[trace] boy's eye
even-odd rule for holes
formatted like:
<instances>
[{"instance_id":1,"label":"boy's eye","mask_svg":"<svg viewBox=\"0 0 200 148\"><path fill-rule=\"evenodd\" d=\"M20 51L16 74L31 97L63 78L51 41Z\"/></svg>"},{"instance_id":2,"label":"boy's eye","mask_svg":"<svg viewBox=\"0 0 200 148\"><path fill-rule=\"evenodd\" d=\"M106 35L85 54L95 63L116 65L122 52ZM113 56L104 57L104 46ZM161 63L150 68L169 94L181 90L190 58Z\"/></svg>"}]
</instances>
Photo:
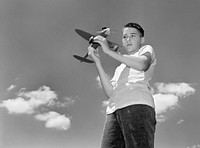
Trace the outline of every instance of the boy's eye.
<instances>
[{"instance_id":1,"label":"boy's eye","mask_svg":"<svg viewBox=\"0 0 200 148\"><path fill-rule=\"evenodd\" d=\"M137 37L137 35L136 34L132 34L131 37Z\"/></svg>"},{"instance_id":2,"label":"boy's eye","mask_svg":"<svg viewBox=\"0 0 200 148\"><path fill-rule=\"evenodd\" d=\"M128 36L123 36L123 39L126 39L127 37Z\"/></svg>"},{"instance_id":3,"label":"boy's eye","mask_svg":"<svg viewBox=\"0 0 200 148\"><path fill-rule=\"evenodd\" d=\"M137 34L130 34L130 36L126 35L123 36L123 39L133 38L137 37Z\"/></svg>"}]
</instances>

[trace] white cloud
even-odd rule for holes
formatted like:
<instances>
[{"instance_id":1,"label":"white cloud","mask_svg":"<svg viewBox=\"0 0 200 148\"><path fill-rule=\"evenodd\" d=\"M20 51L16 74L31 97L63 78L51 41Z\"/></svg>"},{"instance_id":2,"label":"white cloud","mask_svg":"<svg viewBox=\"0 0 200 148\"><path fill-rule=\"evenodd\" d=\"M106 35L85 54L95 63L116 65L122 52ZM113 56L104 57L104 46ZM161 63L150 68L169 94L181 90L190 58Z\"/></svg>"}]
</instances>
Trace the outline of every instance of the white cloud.
<instances>
[{"instance_id":1,"label":"white cloud","mask_svg":"<svg viewBox=\"0 0 200 148\"><path fill-rule=\"evenodd\" d=\"M29 101L24 100L24 98L18 97L20 98L12 99L4 100L2 104L0 105L1 107L5 107L8 111L9 113L20 114L24 113L28 114L32 114L34 109L34 107L30 105Z\"/></svg>"},{"instance_id":2,"label":"white cloud","mask_svg":"<svg viewBox=\"0 0 200 148\"><path fill-rule=\"evenodd\" d=\"M195 90L190 84L184 83L155 83L156 88L157 90L153 96L154 97L156 114L157 114L157 118L158 122L164 122L166 119L167 118L165 114L167 111L173 109L178 106L178 102L181 98L194 94Z\"/></svg>"},{"instance_id":3,"label":"white cloud","mask_svg":"<svg viewBox=\"0 0 200 148\"><path fill-rule=\"evenodd\" d=\"M75 102L75 100L69 97L65 97L62 102L57 102L56 105L57 103L57 107L64 107L62 108L67 107L68 107L72 106Z\"/></svg>"},{"instance_id":4,"label":"white cloud","mask_svg":"<svg viewBox=\"0 0 200 148\"><path fill-rule=\"evenodd\" d=\"M184 122L184 121L185 120L181 119L175 124L180 124Z\"/></svg>"},{"instance_id":5,"label":"white cloud","mask_svg":"<svg viewBox=\"0 0 200 148\"><path fill-rule=\"evenodd\" d=\"M18 95L18 96L29 99L31 103L39 105L48 103L50 100L58 98L57 97L57 96L54 91L50 90L50 88L46 86L42 86L44 87L41 87L37 90L36 91L24 92L20 92Z\"/></svg>"},{"instance_id":6,"label":"white cloud","mask_svg":"<svg viewBox=\"0 0 200 148\"><path fill-rule=\"evenodd\" d=\"M102 84L101 83L99 75L98 77L97 75L96 79L98 87L98 88L102 88Z\"/></svg>"},{"instance_id":7,"label":"white cloud","mask_svg":"<svg viewBox=\"0 0 200 148\"><path fill-rule=\"evenodd\" d=\"M175 107L176 105L177 107L178 101L178 97L176 95L170 94L155 94L154 97L155 105L156 113L159 114L166 112L168 109L171 109Z\"/></svg>"},{"instance_id":8,"label":"white cloud","mask_svg":"<svg viewBox=\"0 0 200 148\"><path fill-rule=\"evenodd\" d=\"M0 103L0 107L3 107L7 109L9 113L16 114L31 114L35 113L36 109L41 106L44 105L49 106L64 107L68 107L74 104L75 100L69 97L65 97L61 102L56 101L57 99L57 94L48 87L46 86L42 86L44 87L41 87L37 90L32 91L28 91L27 92L25 88L21 89L16 95L18 96L14 99L9 99L5 100ZM48 128L55 128L61 130L65 130L69 129L70 125L70 118L53 111L51 111L46 113L42 114L35 115L35 119L42 121L45 121L45 126Z\"/></svg>"},{"instance_id":9,"label":"white cloud","mask_svg":"<svg viewBox=\"0 0 200 148\"><path fill-rule=\"evenodd\" d=\"M100 76L97 76L96 79L98 88L102 88L101 79L100 81ZM107 79L110 79L109 75L105 75L109 78Z\"/></svg>"},{"instance_id":10,"label":"white cloud","mask_svg":"<svg viewBox=\"0 0 200 148\"><path fill-rule=\"evenodd\" d=\"M51 111L51 112L46 113L42 114L39 114L35 116L36 119L41 121L45 121L46 122L45 125L47 128L55 128L61 130L65 130L69 129L70 125L70 120L67 116L66 118L65 115L60 115L59 113Z\"/></svg>"},{"instance_id":11,"label":"white cloud","mask_svg":"<svg viewBox=\"0 0 200 148\"><path fill-rule=\"evenodd\" d=\"M30 114L34 113L34 110L39 107L39 106L44 105L49 103L55 99L57 99L57 96L54 91L50 90L50 88L46 86L42 86L44 87L41 87L37 90L35 91L25 92L25 90L23 89L18 93L16 98L14 99L8 99L1 102L0 107L5 107L9 112L10 113L14 113L18 114L23 113Z\"/></svg>"},{"instance_id":12,"label":"white cloud","mask_svg":"<svg viewBox=\"0 0 200 148\"><path fill-rule=\"evenodd\" d=\"M11 86L7 88L7 91L10 91L12 90L17 86L12 84Z\"/></svg>"},{"instance_id":13,"label":"white cloud","mask_svg":"<svg viewBox=\"0 0 200 148\"><path fill-rule=\"evenodd\" d=\"M156 118L157 122L159 123L166 122L164 121L168 118L167 117L166 115L158 114L157 113Z\"/></svg>"},{"instance_id":14,"label":"white cloud","mask_svg":"<svg viewBox=\"0 0 200 148\"><path fill-rule=\"evenodd\" d=\"M194 88L189 85L191 84L183 83L157 83L155 84L159 93L173 94L180 97L185 97L194 93L195 91L195 89Z\"/></svg>"},{"instance_id":15,"label":"white cloud","mask_svg":"<svg viewBox=\"0 0 200 148\"><path fill-rule=\"evenodd\" d=\"M187 148L200 148L200 144L196 144L198 145L194 145L190 147L189 145Z\"/></svg>"},{"instance_id":16,"label":"white cloud","mask_svg":"<svg viewBox=\"0 0 200 148\"><path fill-rule=\"evenodd\" d=\"M107 107L109 103L109 101L108 100L104 100L102 103L102 107Z\"/></svg>"}]
</instances>

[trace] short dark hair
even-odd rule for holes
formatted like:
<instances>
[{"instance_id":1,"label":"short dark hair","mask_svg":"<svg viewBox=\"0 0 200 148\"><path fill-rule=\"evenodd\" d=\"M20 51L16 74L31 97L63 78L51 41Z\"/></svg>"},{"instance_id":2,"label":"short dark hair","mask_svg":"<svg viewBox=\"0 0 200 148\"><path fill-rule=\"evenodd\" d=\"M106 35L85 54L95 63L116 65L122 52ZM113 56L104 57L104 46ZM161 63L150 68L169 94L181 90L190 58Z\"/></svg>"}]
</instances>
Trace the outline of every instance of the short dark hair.
<instances>
[{"instance_id":1,"label":"short dark hair","mask_svg":"<svg viewBox=\"0 0 200 148\"><path fill-rule=\"evenodd\" d=\"M144 37L144 30L139 24L131 22L132 23L129 23L123 26L125 27L122 28L128 28L126 27L135 28L141 33L141 37Z\"/></svg>"}]
</instances>

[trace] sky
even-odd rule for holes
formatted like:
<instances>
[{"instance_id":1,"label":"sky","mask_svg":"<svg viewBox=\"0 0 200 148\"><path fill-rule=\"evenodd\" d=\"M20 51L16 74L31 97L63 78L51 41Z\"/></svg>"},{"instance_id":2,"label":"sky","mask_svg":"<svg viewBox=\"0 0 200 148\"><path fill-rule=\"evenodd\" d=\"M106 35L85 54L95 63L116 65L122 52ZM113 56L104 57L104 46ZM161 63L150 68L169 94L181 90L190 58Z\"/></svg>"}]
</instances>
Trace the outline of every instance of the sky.
<instances>
[{"instance_id":1,"label":"sky","mask_svg":"<svg viewBox=\"0 0 200 148\"><path fill-rule=\"evenodd\" d=\"M129 22L138 22L145 30L145 36L146 44L151 44L156 53L157 63L153 78L150 83L154 91L154 98L156 106L156 112L157 122L155 138L155 148L200 148L200 108L199 110L200 102L200 81L199 77L200 73L200 32L199 30L200 22L199 18L200 12L199 8L200 4L199 0L124 0L16 0L1 0L0 3L0 148L99 148L105 119L106 98L99 80L98 74L94 64L81 63L73 58L73 54L84 55L87 51L88 43L75 33L74 29L79 28L94 34L104 26L109 26L113 31L108 39L121 45L122 26ZM100 50L100 54L104 68L107 74L112 77L114 70L119 63L106 55Z\"/></svg>"}]
</instances>

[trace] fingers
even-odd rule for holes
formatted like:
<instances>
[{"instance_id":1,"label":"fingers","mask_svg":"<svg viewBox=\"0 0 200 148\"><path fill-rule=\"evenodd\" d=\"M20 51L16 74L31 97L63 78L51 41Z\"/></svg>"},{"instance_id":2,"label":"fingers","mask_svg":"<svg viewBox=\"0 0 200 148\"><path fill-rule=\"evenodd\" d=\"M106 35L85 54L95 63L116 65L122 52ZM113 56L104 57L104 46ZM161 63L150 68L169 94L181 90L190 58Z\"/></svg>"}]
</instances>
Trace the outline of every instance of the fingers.
<instances>
[{"instance_id":1,"label":"fingers","mask_svg":"<svg viewBox=\"0 0 200 148\"><path fill-rule=\"evenodd\" d=\"M88 55L95 54L99 53L98 52L98 49L94 49L91 45L88 47Z\"/></svg>"},{"instance_id":2,"label":"fingers","mask_svg":"<svg viewBox=\"0 0 200 148\"><path fill-rule=\"evenodd\" d=\"M95 55L95 56L99 57L98 49L99 48L95 49L90 45L88 48L88 55L91 56Z\"/></svg>"},{"instance_id":3,"label":"fingers","mask_svg":"<svg viewBox=\"0 0 200 148\"><path fill-rule=\"evenodd\" d=\"M93 38L94 42L101 43L103 43L106 39L103 37L99 35L97 36L96 36Z\"/></svg>"},{"instance_id":4,"label":"fingers","mask_svg":"<svg viewBox=\"0 0 200 148\"><path fill-rule=\"evenodd\" d=\"M101 44L99 43L101 43L98 37L99 36L97 36L93 38L93 42Z\"/></svg>"},{"instance_id":5,"label":"fingers","mask_svg":"<svg viewBox=\"0 0 200 148\"><path fill-rule=\"evenodd\" d=\"M91 44L88 48L88 55L93 59L95 63L98 62L100 62L100 57L98 53L98 49L93 49L95 48L91 47Z\"/></svg>"},{"instance_id":6,"label":"fingers","mask_svg":"<svg viewBox=\"0 0 200 148\"><path fill-rule=\"evenodd\" d=\"M94 51L95 49L93 47L89 46L88 49L88 55L90 55L95 52Z\"/></svg>"},{"instance_id":7,"label":"fingers","mask_svg":"<svg viewBox=\"0 0 200 148\"><path fill-rule=\"evenodd\" d=\"M95 49L93 53L94 53L95 56L99 57L99 54L98 49L99 48Z\"/></svg>"}]
</instances>

